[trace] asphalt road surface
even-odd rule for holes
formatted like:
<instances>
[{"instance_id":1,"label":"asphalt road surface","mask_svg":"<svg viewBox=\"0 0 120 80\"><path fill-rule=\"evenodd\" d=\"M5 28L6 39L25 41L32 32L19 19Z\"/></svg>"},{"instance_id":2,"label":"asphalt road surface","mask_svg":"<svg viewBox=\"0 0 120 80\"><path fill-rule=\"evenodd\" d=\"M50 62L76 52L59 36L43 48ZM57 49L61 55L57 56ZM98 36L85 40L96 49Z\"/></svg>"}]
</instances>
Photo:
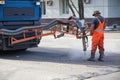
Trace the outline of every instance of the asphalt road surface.
<instances>
[{"instance_id":1,"label":"asphalt road surface","mask_svg":"<svg viewBox=\"0 0 120 80\"><path fill-rule=\"evenodd\" d=\"M81 39L76 39L74 36L70 35L66 35L63 37L56 39L52 36L43 37L40 44L39 43L39 47L35 48L31 48L25 51L21 52L5 52L3 55L1 52L0 57L0 80L120 80L120 33L105 33L105 60L106 61L102 62L97 61L98 56L98 52L97 50L96 56L96 60L95 62L91 62L87 61L87 57L88 58L90 54L91 42L91 37L89 37L88 48L89 49L85 52L82 51L82 43Z\"/></svg>"}]
</instances>

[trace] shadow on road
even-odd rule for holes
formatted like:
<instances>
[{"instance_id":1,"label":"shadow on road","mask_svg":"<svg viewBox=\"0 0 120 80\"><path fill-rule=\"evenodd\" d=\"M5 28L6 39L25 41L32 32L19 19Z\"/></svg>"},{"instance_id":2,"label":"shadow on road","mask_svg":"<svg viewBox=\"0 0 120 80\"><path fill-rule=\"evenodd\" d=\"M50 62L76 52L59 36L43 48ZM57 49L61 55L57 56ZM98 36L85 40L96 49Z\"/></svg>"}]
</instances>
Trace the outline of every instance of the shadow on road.
<instances>
[{"instance_id":1,"label":"shadow on road","mask_svg":"<svg viewBox=\"0 0 120 80\"><path fill-rule=\"evenodd\" d=\"M51 62L60 63L75 64L82 65L80 64L89 66L91 65L106 66L111 66L115 65L116 66L120 65L120 54L114 53L109 53L110 55L105 56L105 61L103 62L97 62L99 61L91 62L87 61L87 58L90 56L88 56L85 58L84 59L83 53L79 53L82 54L81 57L80 57L76 59L71 59L70 56L69 52L67 52L68 51L70 51L66 49L66 51L66 52L62 50L65 50L65 48L48 48L40 47L38 48L32 48L25 51L17 52L19 51L11 52L13 51L9 52L0 53L1 56L0 57L1 59L14 60L30 61L43 62ZM108 52L105 53L108 54Z\"/></svg>"}]
</instances>

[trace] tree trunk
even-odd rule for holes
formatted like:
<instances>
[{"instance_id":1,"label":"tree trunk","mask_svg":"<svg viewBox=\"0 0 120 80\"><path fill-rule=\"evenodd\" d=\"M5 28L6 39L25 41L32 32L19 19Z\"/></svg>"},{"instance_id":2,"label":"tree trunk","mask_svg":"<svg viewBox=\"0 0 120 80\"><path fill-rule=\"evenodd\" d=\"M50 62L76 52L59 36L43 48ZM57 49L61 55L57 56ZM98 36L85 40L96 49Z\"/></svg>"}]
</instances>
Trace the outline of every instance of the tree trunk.
<instances>
[{"instance_id":1,"label":"tree trunk","mask_svg":"<svg viewBox=\"0 0 120 80\"><path fill-rule=\"evenodd\" d=\"M79 12L79 19L84 19L84 7L83 0L78 0L78 4Z\"/></svg>"}]
</instances>

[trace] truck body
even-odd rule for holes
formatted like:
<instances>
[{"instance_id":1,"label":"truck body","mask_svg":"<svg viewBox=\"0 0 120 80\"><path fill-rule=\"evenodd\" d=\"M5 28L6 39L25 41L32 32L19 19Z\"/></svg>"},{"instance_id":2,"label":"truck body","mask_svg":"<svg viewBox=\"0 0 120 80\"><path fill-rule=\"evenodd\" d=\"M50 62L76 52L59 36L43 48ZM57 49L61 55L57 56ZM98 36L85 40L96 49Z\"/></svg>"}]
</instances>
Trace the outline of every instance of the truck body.
<instances>
[{"instance_id":1,"label":"truck body","mask_svg":"<svg viewBox=\"0 0 120 80\"><path fill-rule=\"evenodd\" d=\"M0 38L0 50L24 50L31 47L35 47L39 44L40 40L41 39L37 38L29 40L16 44L12 45L11 42L11 38L14 37L16 39L20 39L24 38L24 37L23 33L21 33L14 35L4 35L4 30L11 32L16 30L16 31L21 29L22 28L26 27L28 28L32 26L33 27L38 26L40 25L41 13L40 0L1 0L0 3L0 30L3 31L2 33L1 31ZM31 31L31 32L26 33L25 35L28 37L34 36L35 34L35 33ZM40 32L39 34L41 34Z\"/></svg>"}]
</instances>

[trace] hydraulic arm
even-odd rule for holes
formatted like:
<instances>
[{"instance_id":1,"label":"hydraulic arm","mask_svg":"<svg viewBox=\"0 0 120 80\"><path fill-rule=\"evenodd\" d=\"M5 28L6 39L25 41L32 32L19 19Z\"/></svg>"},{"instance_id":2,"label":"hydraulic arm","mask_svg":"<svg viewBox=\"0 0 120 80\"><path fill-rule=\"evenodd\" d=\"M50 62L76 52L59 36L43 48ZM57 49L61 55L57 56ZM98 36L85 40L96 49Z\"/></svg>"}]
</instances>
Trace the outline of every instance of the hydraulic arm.
<instances>
[{"instance_id":1,"label":"hydraulic arm","mask_svg":"<svg viewBox=\"0 0 120 80\"><path fill-rule=\"evenodd\" d=\"M4 38L8 36L9 36L10 40L9 42L9 46L10 46L20 43L31 40L35 39L39 39L38 40L42 38L44 36L52 35L56 38L64 36L64 34L70 34L75 35L77 39L81 39L84 38L83 45L83 50L86 51L86 47L87 41L88 38L86 37L90 35L86 35L86 30L88 30L88 27L84 25L83 27L82 23L78 20L80 19L73 17L70 20L66 21L58 20L54 20L49 23L45 25L36 26L22 27L18 29L14 30L0 29L0 33L2 36L2 38ZM20 35L18 34L22 34L22 37L24 37L20 39L15 37L17 36L15 35ZM27 36L28 32L29 33L31 32L34 34L31 36ZM43 30L45 29L49 31L46 33L45 34ZM65 30L61 30L62 27L63 29L63 26L66 26ZM61 33L58 35L56 35L57 32ZM71 29L67 28L68 26L72 28Z\"/></svg>"}]
</instances>

